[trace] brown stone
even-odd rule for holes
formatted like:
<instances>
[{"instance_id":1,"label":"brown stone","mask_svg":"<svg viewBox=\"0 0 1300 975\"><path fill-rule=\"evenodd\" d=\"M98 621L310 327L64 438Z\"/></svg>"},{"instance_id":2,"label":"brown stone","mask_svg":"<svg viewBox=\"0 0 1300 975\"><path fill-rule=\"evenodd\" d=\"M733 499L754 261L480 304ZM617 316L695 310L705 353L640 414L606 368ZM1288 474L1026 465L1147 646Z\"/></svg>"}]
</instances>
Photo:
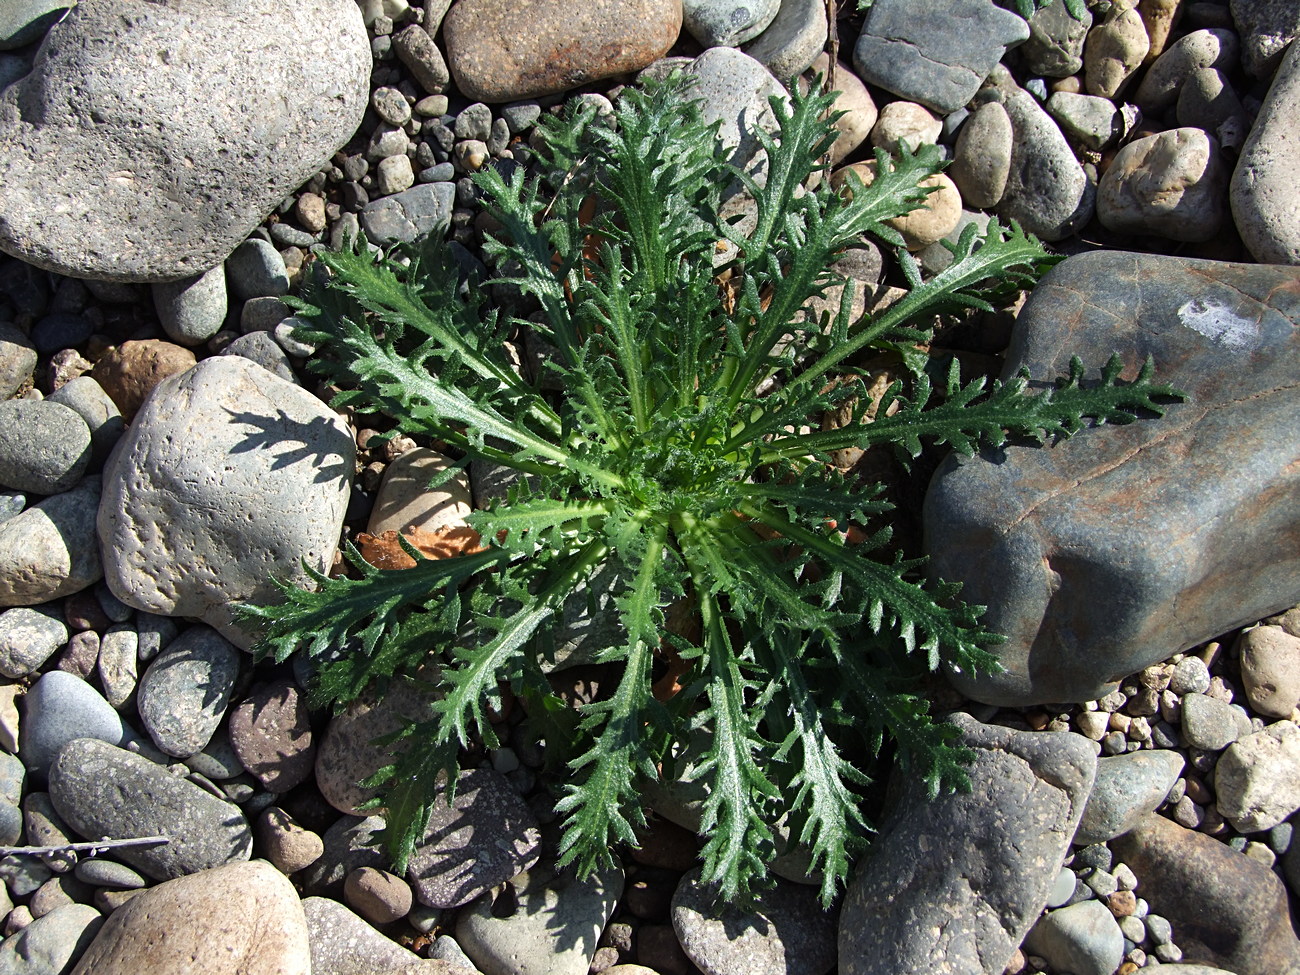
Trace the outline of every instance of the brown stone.
<instances>
[{"instance_id":1,"label":"brown stone","mask_svg":"<svg viewBox=\"0 0 1300 975\"><path fill-rule=\"evenodd\" d=\"M157 384L169 376L183 372L195 365L197 361L192 351L169 341L151 340L129 341L109 351L98 360L91 374L119 408L125 421L130 422L148 395Z\"/></svg>"},{"instance_id":2,"label":"brown stone","mask_svg":"<svg viewBox=\"0 0 1300 975\"><path fill-rule=\"evenodd\" d=\"M663 55L677 39L682 25L681 0L592 0L583 4L564 0L536 0L524 5L508 0L462 0L449 11L442 26L449 66L462 95L485 102L502 102L569 90L585 83L644 68Z\"/></svg>"},{"instance_id":3,"label":"brown stone","mask_svg":"<svg viewBox=\"0 0 1300 975\"><path fill-rule=\"evenodd\" d=\"M1242 975L1295 975L1300 972L1300 942L1293 931L1286 888L1270 869L1204 834L1189 830L1153 813L1130 832L1112 841L1113 851L1142 879L1142 892L1154 911L1171 922L1186 961L1208 964Z\"/></svg>"},{"instance_id":4,"label":"brown stone","mask_svg":"<svg viewBox=\"0 0 1300 975\"><path fill-rule=\"evenodd\" d=\"M306 698L291 681L278 681L258 686L247 698L234 708L230 716L229 735L232 747L242 764L267 790L278 793L286 792L307 780L313 772L315 753Z\"/></svg>"}]
</instances>

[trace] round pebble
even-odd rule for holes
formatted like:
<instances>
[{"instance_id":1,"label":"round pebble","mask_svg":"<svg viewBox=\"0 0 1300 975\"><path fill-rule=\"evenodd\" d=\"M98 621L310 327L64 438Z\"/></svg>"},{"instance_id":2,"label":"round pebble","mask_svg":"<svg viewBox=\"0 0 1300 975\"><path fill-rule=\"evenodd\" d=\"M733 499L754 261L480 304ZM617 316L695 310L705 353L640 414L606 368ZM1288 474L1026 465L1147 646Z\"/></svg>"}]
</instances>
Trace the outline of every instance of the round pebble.
<instances>
[{"instance_id":1,"label":"round pebble","mask_svg":"<svg viewBox=\"0 0 1300 975\"><path fill-rule=\"evenodd\" d=\"M349 906L372 924L383 925L400 919L408 914L413 904L413 895L410 885L403 879L389 872L369 867L361 867L348 874L344 887L345 899Z\"/></svg>"}]
</instances>

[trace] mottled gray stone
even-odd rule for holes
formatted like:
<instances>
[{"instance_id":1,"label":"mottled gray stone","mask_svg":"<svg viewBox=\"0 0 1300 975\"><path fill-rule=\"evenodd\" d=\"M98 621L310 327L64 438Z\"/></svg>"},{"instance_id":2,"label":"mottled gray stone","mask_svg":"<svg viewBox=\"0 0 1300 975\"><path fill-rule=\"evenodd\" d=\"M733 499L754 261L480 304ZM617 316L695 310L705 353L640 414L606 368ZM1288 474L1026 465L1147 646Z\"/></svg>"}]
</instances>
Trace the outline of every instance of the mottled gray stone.
<instances>
[{"instance_id":1,"label":"mottled gray stone","mask_svg":"<svg viewBox=\"0 0 1300 975\"><path fill-rule=\"evenodd\" d=\"M157 385L105 469L105 493L98 524L109 587L126 604L155 613L202 618L242 649L250 647L255 635L235 620L233 603L273 600L279 594L271 579L306 582L302 560L322 571L330 564L345 509L356 446L344 423L316 397L238 356L216 356Z\"/></svg>"},{"instance_id":2,"label":"mottled gray stone","mask_svg":"<svg viewBox=\"0 0 1300 975\"><path fill-rule=\"evenodd\" d=\"M116 856L156 880L166 880L249 858L253 844L249 826L239 809L142 757L94 738L77 738L61 748L49 772L49 792L56 811L74 829L84 837L169 836L170 843L152 846L118 848Z\"/></svg>"},{"instance_id":3,"label":"mottled gray stone","mask_svg":"<svg viewBox=\"0 0 1300 975\"><path fill-rule=\"evenodd\" d=\"M788 80L800 74L810 66L824 47L827 39L826 4L821 0L781 0L778 15L746 49L745 53L762 63L778 79Z\"/></svg>"},{"instance_id":4,"label":"mottled gray stone","mask_svg":"<svg viewBox=\"0 0 1300 975\"><path fill-rule=\"evenodd\" d=\"M1001 103L1009 116L1014 134L1013 146L1005 188L996 210L1004 220L1015 220L1026 230L1048 241L1062 240L1079 230L1092 215L1096 192L1061 130L1032 95L1021 89L990 88L980 95Z\"/></svg>"},{"instance_id":5,"label":"mottled gray stone","mask_svg":"<svg viewBox=\"0 0 1300 975\"><path fill-rule=\"evenodd\" d=\"M23 677L40 668L69 638L67 625L49 610L15 607L0 613L0 674L10 678Z\"/></svg>"},{"instance_id":6,"label":"mottled gray stone","mask_svg":"<svg viewBox=\"0 0 1300 975\"><path fill-rule=\"evenodd\" d=\"M1076 846L1103 843L1125 832L1161 804L1184 768L1185 758L1176 750L1154 749L1098 759L1095 783L1073 841Z\"/></svg>"},{"instance_id":7,"label":"mottled gray stone","mask_svg":"<svg viewBox=\"0 0 1300 975\"><path fill-rule=\"evenodd\" d=\"M704 48L723 47L736 47L759 36L778 15L783 0L683 0L683 26Z\"/></svg>"},{"instance_id":8,"label":"mottled gray stone","mask_svg":"<svg viewBox=\"0 0 1300 975\"><path fill-rule=\"evenodd\" d=\"M94 537L94 525L100 498L100 478L92 476L86 478L73 490L53 496L0 523L0 606L35 605L83 590L103 577L99 549Z\"/></svg>"},{"instance_id":9,"label":"mottled gray stone","mask_svg":"<svg viewBox=\"0 0 1300 975\"><path fill-rule=\"evenodd\" d=\"M228 309L225 267L220 264L202 273L170 282L154 284L152 290L155 309L165 334L173 341L183 346L194 346L207 341L223 327Z\"/></svg>"},{"instance_id":10,"label":"mottled gray stone","mask_svg":"<svg viewBox=\"0 0 1300 975\"><path fill-rule=\"evenodd\" d=\"M761 183L766 179L766 154L761 148L756 132L761 129L772 135L778 128L768 100L773 96L785 98L789 95L783 85L759 62L734 48L720 47L708 50L688 64L684 71L697 82L690 90L691 97L701 99L700 111L705 123L720 121L719 136L726 147L732 150L727 162L744 170Z\"/></svg>"},{"instance_id":11,"label":"mottled gray stone","mask_svg":"<svg viewBox=\"0 0 1300 975\"><path fill-rule=\"evenodd\" d=\"M1295 160L1300 149L1300 45L1293 44L1278 70L1241 153L1231 181L1230 203L1237 229L1243 241L1258 261L1294 265L1300 264L1300 185L1295 178Z\"/></svg>"},{"instance_id":12,"label":"mottled gray stone","mask_svg":"<svg viewBox=\"0 0 1300 975\"><path fill-rule=\"evenodd\" d=\"M516 879L517 905L514 912L498 914L490 897L480 898L457 914L455 939L484 975L586 975L596 950L599 937L614 910L624 886L624 872L617 864L598 870L587 880L578 880L571 874L552 876L541 868Z\"/></svg>"},{"instance_id":13,"label":"mottled gray stone","mask_svg":"<svg viewBox=\"0 0 1300 975\"><path fill-rule=\"evenodd\" d=\"M83 954L98 934L104 921L103 914L87 904L67 904L33 920L28 926L0 943L0 971L8 975L57 975L68 970L75 960Z\"/></svg>"},{"instance_id":14,"label":"mottled gray stone","mask_svg":"<svg viewBox=\"0 0 1300 975\"><path fill-rule=\"evenodd\" d=\"M1241 735L1241 727L1237 718L1237 712L1228 704L1203 694L1187 694L1182 698L1181 715L1183 737L1190 746L1208 751L1217 751L1227 747Z\"/></svg>"},{"instance_id":15,"label":"mottled gray stone","mask_svg":"<svg viewBox=\"0 0 1300 975\"><path fill-rule=\"evenodd\" d=\"M997 205L1006 190L1015 144L1014 132L1009 115L1002 104L994 101L980 106L960 129L954 149L954 159L947 173L960 191L963 201L973 207L989 208Z\"/></svg>"},{"instance_id":16,"label":"mottled gray stone","mask_svg":"<svg viewBox=\"0 0 1300 975\"><path fill-rule=\"evenodd\" d=\"M440 793L434 803L427 828L412 852L407 873L420 903L437 908L459 907L535 864L541 839L535 816L503 775L491 769L475 769L460 772L453 804L449 808Z\"/></svg>"},{"instance_id":17,"label":"mottled gray stone","mask_svg":"<svg viewBox=\"0 0 1300 975\"><path fill-rule=\"evenodd\" d=\"M256 331L236 338L224 347L219 354L226 356L239 356L256 364L281 380L297 384L297 378L287 354L271 334L265 331Z\"/></svg>"},{"instance_id":18,"label":"mottled gray stone","mask_svg":"<svg viewBox=\"0 0 1300 975\"><path fill-rule=\"evenodd\" d=\"M82 375L74 378L47 397L47 402L59 403L75 411L87 423L91 436L91 469L99 469L124 431L125 426L120 409L99 383L89 375Z\"/></svg>"},{"instance_id":19,"label":"mottled gray stone","mask_svg":"<svg viewBox=\"0 0 1300 975\"><path fill-rule=\"evenodd\" d=\"M383 848L379 833L384 827L384 820L379 816L362 817L344 815L322 834L323 852L302 874L303 890L310 894L338 898L342 896L346 877L356 869L369 866L378 869L388 869L391 861Z\"/></svg>"},{"instance_id":20,"label":"mottled gray stone","mask_svg":"<svg viewBox=\"0 0 1300 975\"><path fill-rule=\"evenodd\" d=\"M239 672L241 654L232 644L207 627L194 627L182 634L150 662L140 682L137 707L143 724L158 748L169 755L184 758L202 750L210 741L224 715Z\"/></svg>"},{"instance_id":21,"label":"mottled gray stone","mask_svg":"<svg viewBox=\"0 0 1300 975\"><path fill-rule=\"evenodd\" d=\"M370 242L383 246L399 242L409 242L431 235L444 233L450 224L451 213L455 202L455 184L447 182L420 184L404 192L372 201L360 213L361 226Z\"/></svg>"},{"instance_id":22,"label":"mottled gray stone","mask_svg":"<svg viewBox=\"0 0 1300 975\"><path fill-rule=\"evenodd\" d=\"M1073 354L1095 371L1113 352L1120 355L1129 378L1149 354L1155 358L1159 380L1184 390L1192 401L1171 406L1164 418L1092 430L1046 448L1014 446L944 463L932 482L925 508L926 542L935 576L964 584L962 599L988 607L983 624L1009 638L999 649L1002 674L953 677L962 692L985 703L1012 704L1092 700L1106 695L1112 682L1206 640L1300 602L1300 441L1293 435L1298 392L1291 366L1300 348L1300 292L1293 269L1100 251L1071 258L1046 274L1017 318L1004 376L1024 367L1040 382L1066 373Z\"/></svg>"},{"instance_id":23,"label":"mottled gray stone","mask_svg":"<svg viewBox=\"0 0 1300 975\"><path fill-rule=\"evenodd\" d=\"M1224 29L1202 29L1184 36L1164 51L1148 69L1134 96L1134 100L1145 112L1158 113L1174 105L1186 81L1198 70L1212 68L1228 72L1237 66L1239 47L1237 36L1233 31Z\"/></svg>"},{"instance_id":24,"label":"mottled gray stone","mask_svg":"<svg viewBox=\"0 0 1300 975\"><path fill-rule=\"evenodd\" d=\"M1082 55L1085 38L1093 20L1092 13L1085 8L1083 20L1076 20L1064 2L1054 2L1032 13L1028 22L1031 37L1018 49L1026 68L1034 74L1052 78L1064 77L1079 73L1083 66Z\"/></svg>"},{"instance_id":25,"label":"mottled gray stone","mask_svg":"<svg viewBox=\"0 0 1300 975\"><path fill-rule=\"evenodd\" d=\"M387 972L403 972L405 967L419 963L419 956L392 940L347 907L335 900L317 896L303 898L302 908L305 915L310 949L312 975L380 975Z\"/></svg>"},{"instance_id":26,"label":"mottled gray stone","mask_svg":"<svg viewBox=\"0 0 1300 975\"><path fill-rule=\"evenodd\" d=\"M962 733L959 741L976 753L968 769L973 791L927 798L924 784L908 775L902 797L874 844L875 854L862 863L851 882L840 916L839 951L841 975L966 975L971 972L1000 972L1038 917L1050 893L1093 784L1096 762L1090 742L1072 733L1036 734L981 724L959 712L950 719Z\"/></svg>"},{"instance_id":27,"label":"mottled gray stone","mask_svg":"<svg viewBox=\"0 0 1300 975\"><path fill-rule=\"evenodd\" d=\"M944 115L965 105L1009 48L1026 40L1030 33L1027 23L1014 13L1001 9L991 0L935 0L922 6L907 0L877 0L869 10L852 59L862 79L909 100L918 101Z\"/></svg>"},{"instance_id":28,"label":"mottled gray stone","mask_svg":"<svg viewBox=\"0 0 1300 975\"><path fill-rule=\"evenodd\" d=\"M275 0L200 0L185 4L162 4L139 0L83 0L46 38L32 73L0 93L0 248L38 266L74 276L123 281L159 281L194 275L217 265L286 194L306 181L355 130L367 103L371 55L359 12L352 0L315 0L289 8ZM298 55L305 40L331 52L330 58L303 58ZM49 178L49 159L59 159L59 179Z\"/></svg>"},{"instance_id":29,"label":"mottled gray stone","mask_svg":"<svg viewBox=\"0 0 1300 975\"><path fill-rule=\"evenodd\" d=\"M75 411L59 403L12 399L0 402L0 485L21 491L49 495L69 491L78 481L89 466L91 440L89 427Z\"/></svg>"},{"instance_id":30,"label":"mottled gray stone","mask_svg":"<svg viewBox=\"0 0 1300 975\"><path fill-rule=\"evenodd\" d=\"M1270 829L1284 821L1300 808L1300 729L1292 721L1279 721L1258 732L1240 738L1227 749L1215 766L1215 785L1218 811L1241 833L1255 833Z\"/></svg>"},{"instance_id":31,"label":"mottled gray stone","mask_svg":"<svg viewBox=\"0 0 1300 975\"><path fill-rule=\"evenodd\" d=\"M225 261L224 269L230 295L244 301L261 297L275 297L286 294L289 289L289 280L283 258L270 242L256 237L241 242Z\"/></svg>"},{"instance_id":32,"label":"mottled gray stone","mask_svg":"<svg viewBox=\"0 0 1300 975\"><path fill-rule=\"evenodd\" d=\"M24 382L30 379L37 364L38 354L30 338L8 321L0 321L0 399L7 399L14 395Z\"/></svg>"},{"instance_id":33,"label":"mottled gray stone","mask_svg":"<svg viewBox=\"0 0 1300 975\"><path fill-rule=\"evenodd\" d=\"M1025 952L1045 958L1057 970L1070 972L1074 975L1112 975L1124 959L1124 937L1114 916L1102 901L1089 900L1049 912L1034 925L1025 941Z\"/></svg>"},{"instance_id":34,"label":"mottled gray stone","mask_svg":"<svg viewBox=\"0 0 1300 975\"><path fill-rule=\"evenodd\" d=\"M122 744L133 737L119 715L91 685L74 675L55 670L44 674L23 698L24 710L21 726L20 753L28 768L35 774L43 776L57 753L65 744L79 737L96 738L114 745Z\"/></svg>"},{"instance_id":35,"label":"mottled gray stone","mask_svg":"<svg viewBox=\"0 0 1300 975\"><path fill-rule=\"evenodd\" d=\"M1169 130L1127 143L1118 151L1101 180L1097 194L1097 216L1104 227L1118 234L1152 234L1179 241L1202 242L1216 238L1227 218L1226 193L1230 173L1217 140L1200 129L1185 127Z\"/></svg>"},{"instance_id":36,"label":"mottled gray stone","mask_svg":"<svg viewBox=\"0 0 1300 975\"><path fill-rule=\"evenodd\" d=\"M106 699L112 706L120 710L126 707L132 700L137 686L139 673L138 646L138 636L133 627L117 625L108 628L102 638L96 668L98 677Z\"/></svg>"},{"instance_id":37,"label":"mottled gray stone","mask_svg":"<svg viewBox=\"0 0 1300 975\"><path fill-rule=\"evenodd\" d=\"M823 975L833 967L836 955L836 915L819 907L817 889L778 880L773 888L756 892L754 903L746 907L719 901L717 887L701 883L698 867L684 875L673 896L671 912L673 927L686 954L705 975L729 975L735 971L781 972L787 975Z\"/></svg>"},{"instance_id":38,"label":"mottled gray stone","mask_svg":"<svg viewBox=\"0 0 1300 975\"><path fill-rule=\"evenodd\" d=\"M1292 0L1231 0L1230 5L1234 23L1242 42L1242 60L1244 69L1255 78L1266 79L1276 70L1288 47L1300 33L1300 6Z\"/></svg>"},{"instance_id":39,"label":"mottled gray stone","mask_svg":"<svg viewBox=\"0 0 1300 975\"><path fill-rule=\"evenodd\" d=\"M1076 144L1084 148L1096 151L1108 145L1120 136L1122 129L1122 120L1118 110L1111 100L1094 96L1065 92L1056 92L1046 102L1045 109L1060 125L1064 134Z\"/></svg>"},{"instance_id":40,"label":"mottled gray stone","mask_svg":"<svg viewBox=\"0 0 1300 975\"><path fill-rule=\"evenodd\" d=\"M74 869L75 877L87 884L98 887L107 887L119 889L138 889L144 887L147 882L139 873L121 863L100 857L93 857L78 861Z\"/></svg>"}]
</instances>

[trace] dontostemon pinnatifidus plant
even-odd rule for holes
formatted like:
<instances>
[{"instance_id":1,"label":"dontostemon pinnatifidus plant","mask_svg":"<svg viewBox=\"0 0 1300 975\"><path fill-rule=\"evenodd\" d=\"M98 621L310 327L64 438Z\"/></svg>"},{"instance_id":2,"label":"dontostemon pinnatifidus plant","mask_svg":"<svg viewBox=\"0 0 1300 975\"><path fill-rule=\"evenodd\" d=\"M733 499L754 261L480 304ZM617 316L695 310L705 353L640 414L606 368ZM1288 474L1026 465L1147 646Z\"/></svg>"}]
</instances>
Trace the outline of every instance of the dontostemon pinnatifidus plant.
<instances>
[{"instance_id":1,"label":"dontostemon pinnatifidus plant","mask_svg":"<svg viewBox=\"0 0 1300 975\"><path fill-rule=\"evenodd\" d=\"M466 291L437 243L379 257L362 246L323 255L299 309L320 352L312 365L343 390L335 404L380 412L464 458L521 472L507 499L469 516L484 549L428 561L406 544L414 568L378 571L347 546L355 578L314 576L316 592L285 586L281 604L246 608L277 661L298 650L317 661L315 701L341 707L375 683L422 679L435 659L440 691L428 715L392 736L398 758L371 779L400 871L444 783L455 785L459 748L499 744L487 711L500 682L509 681L554 752L567 738L539 659L567 598L597 574L614 579L611 606L620 625L598 660L622 672L612 693L581 708L557 811L563 815L562 863L594 870L644 824L639 784L671 768L675 744L706 728L703 875L731 899L765 877L779 820L809 849L829 904L868 828L858 806L869 769L849 756L876 754L885 746L934 793L966 782L951 726L930 720L910 668L995 669L995 643L951 585L925 582L918 562L892 550L887 526L850 546L846 527L888 524L879 486L845 477L826 461L833 451L889 445L914 458L928 441L969 454L980 444L1070 436L1086 423L1126 423L1175 394L1151 381L1149 363L1133 383L1120 383L1118 361L1089 383L1078 365L1053 388L1031 395L1024 375L1007 382L931 380L925 371L891 387L875 415L854 359L869 348L926 342L934 315L991 308L990 299L1030 286L1053 260L1017 227L966 228L949 267L927 279L899 247L910 291L886 310L855 321L851 290L829 267L864 233L901 246L887 222L924 204L921 182L942 167L935 146L878 159L876 181L843 194L809 178L834 136L823 94L773 100L777 135L756 134L768 159L762 183L727 165L725 150L679 78L622 93L613 118L599 118L590 107L546 121L539 178L487 170L474 177L500 230L484 246L507 280L541 307L530 324L555 350L546 366L554 393L518 375L504 342L523 323L486 314L476 284ZM651 692L658 658L675 654L685 666L681 692L661 703ZM755 204L746 228L719 216L721 199L740 182ZM665 624L673 604L689 606L698 636L685 640ZM845 284L833 314L813 315L809 301ZM847 408L852 422L824 431L817 418Z\"/></svg>"}]
</instances>

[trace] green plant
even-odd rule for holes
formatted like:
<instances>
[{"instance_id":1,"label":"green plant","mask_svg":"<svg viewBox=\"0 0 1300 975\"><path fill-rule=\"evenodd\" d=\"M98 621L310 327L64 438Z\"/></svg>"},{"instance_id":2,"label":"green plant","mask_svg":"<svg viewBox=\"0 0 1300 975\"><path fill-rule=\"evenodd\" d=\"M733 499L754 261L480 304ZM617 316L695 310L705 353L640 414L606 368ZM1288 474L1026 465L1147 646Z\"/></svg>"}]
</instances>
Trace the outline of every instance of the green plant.
<instances>
[{"instance_id":1,"label":"green plant","mask_svg":"<svg viewBox=\"0 0 1300 975\"><path fill-rule=\"evenodd\" d=\"M853 360L866 349L926 341L928 317L980 308L1031 283L1054 259L1017 228L963 233L949 268L925 280L887 221L923 205L928 191L917 185L942 167L935 146L878 161L870 188L851 178L852 195L808 182L835 134L826 117L832 99L813 94L772 101L779 136L757 135L768 159L761 183L726 164L727 153L675 78L644 91L625 89L612 122L586 110L546 122L540 181L486 171L475 177L501 230L486 246L504 276L541 307L539 331L556 350L546 368L562 389L547 395L512 369L503 342L522 322L486 316L478 298L458 298L458 277L434 243L408 253L409 263L360 248L322 255L322 272L298 306L322 352L314 366L344 390L335 403L379 411L464 457L507 466L524 475L504 502L470 516L487 548L444 560L417 559L414 568L380 572L347 548L357 578L314 576L317 592L283 586L284 602L245 610L266 632L261 648L279 660L300 649L319 661L316 701L341 706L377 681L408 680L433 657L441 663L440 694L427 717L395 734L401 757L374 777L399 870L422 831L441 783L455 784L458 748L498 741L485 709L503 680L521 694L553 753L569 749L562 862L592 870L644 823L637 784L672 763L674 743L707 726L704 876L733 898L764 878L779 818L810 848L829 904L867 827L858 806L868 758L891 742L899 760L934 792L966 783L952 728L931 721L914 681L927 668L994 669L996 641L949 585L924 582L918 561L893 552L880 488L844 476L826 461L832 450L892 444L908 460L928 441L969 453L980 443L1069 436L1085 423L1128 422L1174 393L1151 382L1149 364L1134 383L1120 384L1116 360L1086 389L1081 366L1050 390L1030 396L1027 381L959 383L955 365L936 387L925 370L890 388L872 423L865 420L871 401ZM544 679L537 650L570 594L599 570L612 568L622 639L604 648L599 660L623 669L613 694L583 708L575 729ZM911 292L874 318L851 320L852 286L828 270L835 257L866 233L895 245ZM676 655L687 668L680 694L659 702L650 688L658 657ZM747 227L719 216L724 194L741 185L756 204ZM684 600L699 631L691 640L668 631L666 611ZM844 286L835 314L813 315L809 300ZM816 429L829 410L848 410L851 421L837 429ZM874 526L862 544L846 543L847 526Z\"/></svg>"}]
</instances>

